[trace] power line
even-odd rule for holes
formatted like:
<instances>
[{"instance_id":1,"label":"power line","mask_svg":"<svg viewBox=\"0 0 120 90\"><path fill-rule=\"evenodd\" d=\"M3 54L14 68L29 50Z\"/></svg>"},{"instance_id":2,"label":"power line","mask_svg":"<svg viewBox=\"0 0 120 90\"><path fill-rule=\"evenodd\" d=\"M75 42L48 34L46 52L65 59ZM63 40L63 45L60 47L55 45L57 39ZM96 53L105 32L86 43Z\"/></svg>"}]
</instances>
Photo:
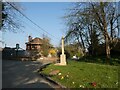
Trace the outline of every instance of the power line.
<instances>
[{"instance_id":1,"label":"power line","mask_svg":"<svg viewBox=\"0 0 120 90\"><path fill-rule=\"evenodd\" d=\"M54 38L60 40L58 38L53 35L49 33L41 27L38 25L33 21L24 14L18 9L10 3L8 1L7 3L11 6L22 15L32 23L36 26L41 30L45 32L49 35L53 36Z\"/></svg>"},{"instance_id":2,"label":"power line","mask_svg":"<svg viewBox=\"0 0 120 90\"><path fill-rule=\"evenodd\" d=\"M24 22L30 29L30 27L36 29L37 31L37 29L33 27L25 22ZM55 40L51 38L52 40L56 42ZM24 33L29 34L27 32ZM58 40L57 38L56 40ZM33 29L32 28L32 30L33 30ZM41 32L40 31L40 33L41 33ZM41 35L42 37L42 34ZM43 35L44 35L44 34L43 33Z\"/></svg>"}]
</instances>

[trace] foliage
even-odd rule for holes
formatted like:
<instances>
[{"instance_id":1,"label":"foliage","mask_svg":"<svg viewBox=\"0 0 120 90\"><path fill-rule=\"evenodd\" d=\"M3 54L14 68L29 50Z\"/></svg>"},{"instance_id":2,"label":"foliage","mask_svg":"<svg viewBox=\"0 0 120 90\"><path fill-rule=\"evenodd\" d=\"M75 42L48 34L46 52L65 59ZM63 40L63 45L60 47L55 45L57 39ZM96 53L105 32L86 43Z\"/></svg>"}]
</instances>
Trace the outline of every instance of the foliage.
<instances>
[{"instance_id":1,"label":"foliage","mask_svg":"<svg viewBox=\"0 0 120 90\"><path fill-rule=\"evenodd\" d=\"M42 55L46 57L48 56L48 50L44 50L43 52L42 50Z\"/></svg>"},{"instance_id":2,"label":"foliage","mask_svg":"<svg viewBox=\"0 0 120 90\"><path fill-rule=\"evenodd\" d=\"M55 49L53 49L53 48L49 50L49 52L52 56L56 56L56 52L57 53Z\"/></svg>"},{"instance_id":3,"label":"foliage","mask_svg":"<svg viewBox=\"0 0 120 90\"><path fill-rule=\"evenodd\" d=\"M48 75L50 75L48 74L52 71L50 70L60 70L60 73L57 75L51 77L52 79L69 88L118 88L118 66L114 66L106 65L97 64L81 62L71 61L72 60L68 61L68 65L66 66L62 66L50 65L41 72Z\"/></svg>"},{"instance_id":4,"label":"foliage","mask_svg":"<svg viewBox=\"0 0 120 90\"><path fill-rule=\"evenodd\" d=\"M2 6L2 21L0 23L0 30L5 31L10 30L8 31L16 32L16 30L19 31L16 29L20 29L20 27L23 27L21 23L23 22L21 21L20 16L21 18L23 17L19 14L21 13L18 13L17 9L18 10L22 11L22 8L19 3L11 2L0 2L0 6Z\"/></svg>"},{"instance_id":5,"label":"foliage","mask_svg":"<svg viewBox=\"0 0 120 90\"><path fill-rule=\"evenodd\" d=\"M67 45L67 43L64 47L65 49L65 53L67 58L71 58L75 55L78 57L82 57L83 55L83 51L81 49L83 48L79 47L78 43L75 42L72 44ZM62 51L60 47L58 49L57 55L59 58L62 53Z\"/></svg>"},{"instance_id":6,"label":"foliage","mask_svg":"<svg viewBox=\"0 0 120 90\"><path fill-rule=\"evenodd\" d=\"M71 58L75 55L78 57L81 57L83 52L82 53L81 47L79 47L78 43L74 43L74 44L67 45L65 46L65 50L69 53Z\"/></svg>"},{"instance_id":7,"label":"foliage","mask_svg":"<svg viewBox=\"0 0 120 90\"><path fill-rule=\"evenodd\" d=\"M49 52L50 49L54 47L50 44L50 38L49 38L46 36L44 36L42 42L42 47L41 45L42 51L42 55L46 57L48 56Z\"/></svg>"},{"instance_id":8,"label":"foliage","mask_svg":"<svg viewBox=\"0 0 120 90\"><path fill-rule=\"evenodd\" d=\"M75 54L77 55L76 56L80 58L81 56L82 58L82 54L79 52Z\"/></svg>"},{"instance_id":9,"label":"foliage","mask_svg":"<svg viewBox=\"0 0 120 90\"><path fill-rule=\"evenodd\" d=\"M117 9L116 3L112 2L88 2L86 3L75 3L75 6L71 9L69 11L68 15L66 16L65 17L68 28L68 30L66 34L66 41L70 41L69 42L77 40L78 42L82 44L82 47L79 43L79 46L83 48L83 53L85 49L86 48L90 48L87 50L91 51L91 54L94 55L95 55L98 50L97 50L100 44L104 44L105 45L104 50L106 53L107 60L108 59L110 59L110 51L113 46L110 45L115 43L113 41L119 37L119 29L120 27L118 23L118 19L120 16L120 14L119 14L116 12L118 8Z\"/></svg>"},{"instance_id":10,"label":"foliage","mask_svg":"<svg viewBox=\"0 0 120 90\"><path fill-rule=\"evenodd\" d=\"M40 58L41 56L41 52L37 50L31 50L30 52L29 50L31 60L36 60Z\"/></svg>"},{"instance_id":11,"label":"foliage","mask_svg":"<svg viewBox=\"0 0 120 90\"><path fill-rule=\"evenodd\" d=\"M93 56L95 57L91 56L85 56L79 59L80 62L84 62L93 63L102 64L106 65L106 60L105 55L100 55L102 56ZM119 66L120 64L120 56L118 55L114 56L116 55L112 56L114 55L111 55L110 64L111 65Z\"/></svg>"},{"instance_id":12,"label":"foliage","mask_svg":"<svg viewBox=\"0 0 120 90\"><path fill-rule=\"evenodd\" d=\"M70 58L70 54L66 49L65 52L66 58ZM60 48L57 53L57 55L59 58L62 53L62 50Z\"/></svg>"}]
</instances>

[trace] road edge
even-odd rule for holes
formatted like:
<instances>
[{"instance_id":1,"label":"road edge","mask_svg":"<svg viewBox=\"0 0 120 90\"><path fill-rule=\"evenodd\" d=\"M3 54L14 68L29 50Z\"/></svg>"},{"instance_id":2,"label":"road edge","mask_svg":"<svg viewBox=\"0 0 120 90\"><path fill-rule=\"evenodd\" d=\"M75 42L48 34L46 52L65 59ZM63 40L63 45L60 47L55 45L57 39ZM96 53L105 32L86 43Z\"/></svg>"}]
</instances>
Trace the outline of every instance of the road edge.
<instances>
[{"instance_id":1,"label":"road edge","mask_svg":"<svg viewBox=\"0 0 120 90\"><path fill-rule=\"evenodd\" d=\"M61 89L65 88L63 89L68 88L55 81L48 76L47 76L44 74L40 72L43 68L46 68L46 66L47 66L52 63L46 63L48 64L43 64L39 69L38 71L40 76L42 77L51 83L57 86L57 88L61 88Z\"/></svg>"}]
</instances>

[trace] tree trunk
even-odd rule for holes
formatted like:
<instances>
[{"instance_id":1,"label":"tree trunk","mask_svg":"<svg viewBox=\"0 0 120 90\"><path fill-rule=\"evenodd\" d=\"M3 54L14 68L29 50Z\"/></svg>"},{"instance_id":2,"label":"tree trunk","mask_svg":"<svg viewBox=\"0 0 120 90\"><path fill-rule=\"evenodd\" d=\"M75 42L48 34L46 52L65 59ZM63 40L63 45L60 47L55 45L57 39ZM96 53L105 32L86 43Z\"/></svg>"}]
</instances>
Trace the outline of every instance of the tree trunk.
<instances>
[{"instance_id":1,"label":"tree trunk","mask_svg":"<svg viewBox=\"0 0 120 90\"><path fill-rule=\"evenodd\" d=\"M106 57L106 61L109 65L110 61L110 48L109 35L107 31L107 27L106 14L104 10L104 3L102 2L100 2L101 6L101 10L102 16L103 25L104 33L103 32L105 39L105 43Z\"/></svg>"},{"instance_id":2,"label":"tree trunk","mask_svg":"<svg viewBox=\"0 0 120 90\"><path fill-rule=\"evenodd\" d=\"M76 36L78 41L79 47L81 47L81 48L81 52L83 57L85 54L84 48L85 49L83 40L81 36L80 37L82 42L82 46L83 46L82 48L81 45L81 43L79 39L79 34L78 37L76 33Z\"/></svg>"},{"instance_id":3,"label":"tree trunk","mask_svg":"<svg viewBox=\"0 0 120 90\"><path fill-rule=\"evenodd\" d=\"M105 42L106 54L106 61L109 65L110 59L110 49L109 40L106 34L105 36Z\"/></svg>"},{"instance_id":4,"label":"tree trunk","mask_svg":"<svg viewBox=\"0 0 120 90\"><path fill-rule=\"evenodd\" d=\"M110 42L109 36L107 30L107 25L105 19L105 17L103 17L103 19L104 25L103 23L104 30L105 34L104 32L105 40L105 44L106 56L106 61L109 65L110 61L110 44L109 40Z\"/></svg>"},{"instance_id":5,"label":"tree trunk","mask_svg":"<svg viewBox=\"0 0 120 90\"><path fill-rule=\"evenodd\" d=\"M81 32L79 32L80 37L82 44L83 48L83 52L85 55L85 49L84 40L83 40Z\"/></svg>"}]
</instances>

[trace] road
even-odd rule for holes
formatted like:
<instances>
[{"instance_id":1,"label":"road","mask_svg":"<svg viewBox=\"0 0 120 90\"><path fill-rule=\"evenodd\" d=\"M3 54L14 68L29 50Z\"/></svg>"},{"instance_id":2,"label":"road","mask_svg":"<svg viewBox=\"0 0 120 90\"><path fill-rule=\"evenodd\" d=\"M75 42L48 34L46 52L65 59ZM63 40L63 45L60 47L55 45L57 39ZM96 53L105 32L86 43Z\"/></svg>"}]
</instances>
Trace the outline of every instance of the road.
<instances>
[{"instance_id":1,"label":"road","mask_svg":"<svg viewBox=\"0 0 120 90\"><path fill-rule=\"evenodd\" d=\"M53 87L49 82L44 79L38 74L37 69L41 66L39 65L43 65L38 61L19 61L15 60L17 61L13 60L3 60L2 63L2 88L52 88L50 89L55 90L51 87Z\"/></svg>"}]
</instances>

